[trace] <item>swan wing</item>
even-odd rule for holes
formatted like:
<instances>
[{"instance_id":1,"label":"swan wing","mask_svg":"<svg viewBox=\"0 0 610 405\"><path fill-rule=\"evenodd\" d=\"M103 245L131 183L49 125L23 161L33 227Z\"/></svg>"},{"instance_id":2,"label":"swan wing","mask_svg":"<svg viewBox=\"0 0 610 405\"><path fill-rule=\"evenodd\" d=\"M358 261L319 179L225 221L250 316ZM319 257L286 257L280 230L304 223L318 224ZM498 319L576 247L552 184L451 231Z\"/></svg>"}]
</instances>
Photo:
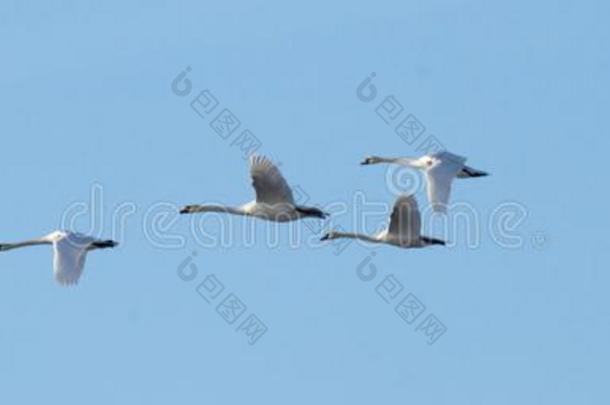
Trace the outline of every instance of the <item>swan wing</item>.
<instances>
[{"instance_id":1,"label":"swan wing","mask_svg":"<svg viewBox=\"0 0 610 405\"><path fill-rule=\"evenodd\" d=\"M389 234L397 238L404 243L408 243L410 241L416 241L420 239L421 223L421 215L418 206L418 204L414 196L410 195L411 196L403 196L399 197L394 206L390 219Z\"/></svg>"},{"instance_id":2,"label":"swan wing","mask_svg":"<svg viewBox=\"0 0 610 405\"><path fill-rule=\"evenodd\" d=\"M279 170L270 160L263 156L253 155L250 160L250 168L253 184L256 194L256 202L263 203L271 205L288 203L294 205L294 201L293 192Z\"/></svg>"},{"instance_id":3,"label":"swan wing","mask_svg":"<svg viewBox=\"0 0 610 405\"><path fill-rule=\"evenodd\" d=\"M87 253L91 245L95 240L94 238L79 234L73 233L66 233L66 235L53 243L54 253L54 274L56 281L60 284L65 286L77 284L80 277L83 271Z\"/></svg>"},{"instance_id":4,"label":"swan wing","mask_svg":"<svg viewBox=\"0 0 610 405\"><path fill-rule=\"evenodd\" d=\"M447 152L441 152L430 156L434 163L426 172L428 190L427 188L428 197L435 212L446 212L448 202L450 197L452 182L457 175L463 168L467 158Z\"/></svg>"}]
</instances>

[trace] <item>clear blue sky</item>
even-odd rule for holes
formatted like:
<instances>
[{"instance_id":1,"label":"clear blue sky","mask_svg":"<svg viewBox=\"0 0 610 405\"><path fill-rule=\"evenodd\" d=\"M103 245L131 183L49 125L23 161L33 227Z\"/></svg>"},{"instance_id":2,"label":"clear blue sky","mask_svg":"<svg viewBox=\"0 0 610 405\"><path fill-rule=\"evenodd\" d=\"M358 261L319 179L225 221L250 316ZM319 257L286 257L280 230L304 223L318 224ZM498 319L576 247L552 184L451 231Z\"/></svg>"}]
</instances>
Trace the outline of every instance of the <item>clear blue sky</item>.
<instances>
[{"instance_id":1,"label":"clear blue sky","mask_svg":"<svg viewBox=\"0 0 610 405\"><path fill-rule=\"evenodd\" d=\"M96 184L103 189L103 220L95 231L110 238L114 209L127 202L137 211L126 222L119 250L91 254L79 287L63 290L52 279L50 249L42 247L0 254L0 403L127 404L207 403L328 404L411 403L442 404L609 404L607 385L610 331L607 190L598 188L606 168L607 116L610 105L608 2L600 1L385 1L234 2L168 1L100 2L8 0L0 4L0 162L3 194L0 200L0 240L9 241L41 236L57 228L69 204L88 201ZM191 234L187 217L169 223L167 233L183 238L185 246L169 249L153 242L144 216L157 202L178 205L210 200L238 204L252 198L247 169L239 149L219 137L188 105L203 88L211 90L222 108L228 108L264 143L260 151L281 161L285 177L306 189L313 202L351 201L354 192L362 189L371 200L392 203L383 168L357 166L364 154L413 155L416 148L403 142L375 113L376 103L391 94L451 151L469 156L471 165L494 173L490 178L459 182L453 200L471 202L483 218L480 247L470 248L458 237L455 247L413 251L378 247L371 263L379 271L375 281L362 282L355 271L373 250L354 244L337 257L332 246L291 248L284 240L272 249L266 247L264 223L256 222L254 247L202 248ZM485 219L506 200L526 206L528 217L515 231L523 237L522 247L510 250L493 242ZM390 273L405 286L398 300L411 291L426 307L426 313L409 327L374 290ZM234 292L247 306L247 312L231 326L194 289L211 273L226 287L218 300ZM249 313L258 316L269 329L253 347L238 327ZM446 325L447 332L432 346L416 325L431 313ZM373 71L379 99L367 104L356 98L356 87ZM194 93L181 99L172 92L171 82L188 65ZM187 283L178 277L177 268L196 250L197 279ZM86 216L75 221L76 230L90 231ZM348 216L338 216L334 225L351 228ZM238 235L249 223L229 225ZM218 228L212 222L205 227L211 234Z\"/></svg>"}]
</instances>

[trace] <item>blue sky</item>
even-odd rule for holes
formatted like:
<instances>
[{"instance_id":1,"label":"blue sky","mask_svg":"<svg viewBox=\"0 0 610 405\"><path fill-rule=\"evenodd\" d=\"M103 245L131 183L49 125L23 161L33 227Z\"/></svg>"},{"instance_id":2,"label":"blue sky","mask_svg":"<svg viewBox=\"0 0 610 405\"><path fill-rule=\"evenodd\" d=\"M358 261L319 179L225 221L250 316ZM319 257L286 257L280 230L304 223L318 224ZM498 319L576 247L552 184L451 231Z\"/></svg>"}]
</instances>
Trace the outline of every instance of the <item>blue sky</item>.
<instances>
[{"instance_id":1,"label":"blue sky","mask_svg":"<svg viewBox=\"0 0 610 405\"><path fill-rule=\"evenodd\" d=\"M86 215L74 219L75 230L120 238L118 250L92 253L79 288L62 289L52 281L50 248L34 248L0 255L0 403L128 404L215 403L363 404L390 401L437 404L543 404L608 403L606 382L610 334L607 261L607 191L598 187L608 145L605 122L610 102L608 3L600 1L512 2L459 1L289 2L148 2L4 1L0 7L0 79L2 198L0 202L0 240L11 241L41 236L59 227L68 208L88 206L92 192L103 191L93 227ZM455 184L454 201L470 203L480 217L481 241L474 249L459 234L452 248L411 251L350 245L338 256L332 246L291 246L284 240L269 248L265 223L254 222L255 243L203 248L190 228L192 219L171 217L169 208L203 200L239 204L253 198L246 165L240 150L210 128L211 117L200 118L188 104L204 88L213 93L221 108L227 108L263 143L260 151L280 161L288 181L303 187L313 203L351 202L359 190L372 201L393 203L384 168L357 165L365 154L416 155L417 144L404 143L374 110L390 94L426 127L426 134L494 176ZM380 296L376 287L390 275L403 286L398 301L411 293L426 307L421 317L408 326ZM493 212L507 202L524 209L528 217L509 233L522 241L517 248L502 247L494 236ZM248 307L231 326L215 311L221 300L233 293ZM252 346L239 326L252 313L266 325L267 332ZM447 330L432 346L417 325L430 315L441 321ZM226 288L209 305L195 290L211 274ZM379 98L367 104L356 97L357 86L373 71ZM181 98L172 92L171 82L189 65L192 94ZM118 209L132 210L118 236L112 223ZM194 264L195 279L184 282L179 276L179 265ZM332 226L351 228L350 213L336 217ZM249 221L228 224L235 236L251 225ZM362 269L377 269L375 280L362 281ZM293 226L311 236L311 222ZM212 234L220 229L212 221L203 227Z\"/></svg>"}]
</instances>

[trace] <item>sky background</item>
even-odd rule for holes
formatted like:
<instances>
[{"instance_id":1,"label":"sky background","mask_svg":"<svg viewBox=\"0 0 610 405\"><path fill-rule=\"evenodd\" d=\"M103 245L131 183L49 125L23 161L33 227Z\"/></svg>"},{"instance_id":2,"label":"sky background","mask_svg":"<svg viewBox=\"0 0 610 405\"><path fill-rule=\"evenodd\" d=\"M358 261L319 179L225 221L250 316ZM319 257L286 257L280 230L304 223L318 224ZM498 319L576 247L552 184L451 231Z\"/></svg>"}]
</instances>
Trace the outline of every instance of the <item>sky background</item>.
<instances>
[{"instance_id":1,"label":"sky background","mask_svg":"<svg viewBox=\"0 0 610 405\"><path fill-rule=\"evenodd\" d=\"M598 187L606 165L606 121L610 103L608 2L600 1L357 1L175 2L155 0L124 2L7 0L0 4L0 159L3 193L0 203L0 241L15 241L44 235L60 227L63 213L74 203L88 204L92 190L102 189L103 203L93 227L85 215L74 221L75 230L120 239L119 249L91 254L78 288L62 289L53 280L50 248L42 247L0 254L0 403L166 404L171 403L362 404L396 402L439 404L608 404L607 378L610 355L610 300L608 293L607 189ZM207 200L238 205L254 197L241 150L216 134L208 125L221 108L229 108L262 143L260 151L282 162L282 171L291 183L301 185L315 205L344 200L351 208L355 190L389 206L396 197L386 185L386 169L357 165L366 154L417 156L417 144L407 145L375 112L376 106L391 94L451 151L468 156L472 166L494 173L490 178L459 181L452 200L472 204L480 220L480 243L473 249L459 233L453 247L410 250L352 244L338 256L333 245L291 247L284 239L272 249L266 245L267 225L255 221L255 244L246 248L237 239L227 247L203 248L190 230L191 218L173 218L168 208ZM248 306L247 312L231 326L196 293L196 286L212 273L226 287L219 300L233 292ZM375 290L388 274L405 286L398 300L412 292L427 308L413 325L405 324ZM528 217L510 232L522 239L517 249L499 245L489 228L493 212L506 201L525 208ZM257 316L269 329L253 347L237 327L249 313ZM212 116L201 119L188 105L205 88L220 101ZM431 313L446 325L447 332L432 346L417 325ZM367 104L356 97L357 86L373 71L378 98ZM189 65L192 93L184 98L172 93L172 80ZM197 272L195 281L182 281L176 269L191 257ZM120 232L112 224L118 206L134 209ZM356 273L363 262L378 270L376 279L364 283ZM233 234L239 236L252 221L230 223ZM327 226L355 227L347 214ZM153 235L149 228L156 220L166 236ZM312 238L311 223L293 226ZM212 222L204 226L212 235L220 227ZM384 213L372 225L386 222Z\"/></svg>"}]
</instances>

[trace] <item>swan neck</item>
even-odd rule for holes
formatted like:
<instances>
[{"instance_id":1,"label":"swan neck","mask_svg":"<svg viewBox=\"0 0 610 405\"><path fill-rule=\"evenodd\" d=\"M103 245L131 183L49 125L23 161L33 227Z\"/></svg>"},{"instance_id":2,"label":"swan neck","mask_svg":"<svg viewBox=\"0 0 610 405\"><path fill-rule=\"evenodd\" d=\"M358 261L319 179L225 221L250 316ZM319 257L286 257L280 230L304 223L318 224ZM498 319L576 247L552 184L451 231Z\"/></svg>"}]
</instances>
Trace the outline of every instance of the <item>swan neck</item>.
<instances>
[{"instance_id":1,"label":"swan neck","mask_svg":"<svg viewBox=\"0 0 610 405\"><path fill-rule=\"evenodd\" d=\"M414 168L418 168L420 167L416 164L417 159L409 158L406 157L400 158L378 157L377 159L379 163L397 164Z\"/></svg>"},{"instance_id":2,"label":"swan neck","mask_svg":"<svg viewBox=\"0 0 610 405\"><path fill-rule=\"evenodd\" d=\"M0 244L0 246L3 248L0 250L5 251L12 250L22 248L33 246L44 245L51 244L51 242L47 240L43 239L38 239L36 240L24 241L22 242L6 244Z\"/></svg>"},{"instance_id":3,"label":"swan neck","mask_svg":"<svg viewBox=\"0 0 610 405\"><path fill-rule=\"evenodd\" d=\"M396 158L398 159L394 159L394 163L413 168L419 169L423 168L418 164L418 159L408 158Z\"/></svg>"},{"instance_id":4,"label":"swan neck","mask_svg":"<svg viewBox=\"0 0 610 405\"><path fill-rule=\"evenodd\" d=\"M382 242L379 239L369 235L357 233L345 232L340 232L336 234L337 239L338 238L343 238L354 239L372 243L378 243Z\"/></svg>"},{"instance_id":5,"label":"swan neck","mask_svg":"<svg viewBox=\"0 0 610 405\"><path fill-rule=\"evenodd\" d=\"M385 163L400 163L398 162L402 159L396 158L381 157L379 158L380 162Z\"/></svg>"},{"instance_id":6,"label":"swan neck","mask_svg":"<svg viewBox=\"0 0 610 405\"><path fill-rule=\"evenodd\" d=\"M232 207L217 205L201 205L198 210L200 212L206 212L225 213L237 215L246 215L245 211L240 207Z\"/></svg>"}]
</instances>

